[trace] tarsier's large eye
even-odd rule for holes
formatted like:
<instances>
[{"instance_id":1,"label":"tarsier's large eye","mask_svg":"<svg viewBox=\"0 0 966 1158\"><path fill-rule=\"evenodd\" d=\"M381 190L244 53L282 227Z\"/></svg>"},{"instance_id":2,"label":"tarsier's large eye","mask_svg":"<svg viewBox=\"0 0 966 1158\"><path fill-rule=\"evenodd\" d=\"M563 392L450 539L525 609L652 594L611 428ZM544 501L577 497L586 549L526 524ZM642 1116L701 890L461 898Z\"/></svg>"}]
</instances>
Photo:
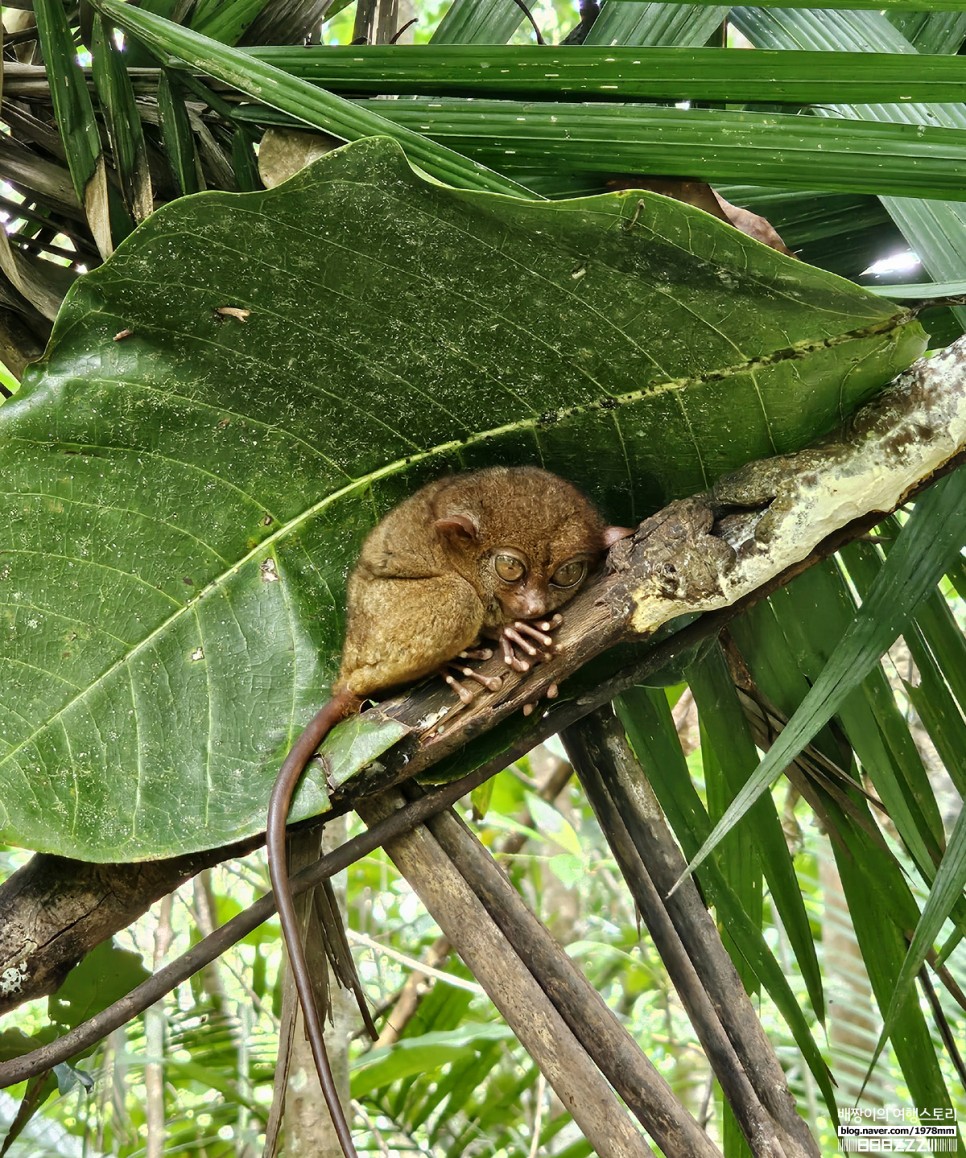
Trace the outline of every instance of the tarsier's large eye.
<instances>
[{"instance_id":1,"label":"tarsier's large eye","mask_svg":"<svg viewBox=\"0 0 966 1158\"><path fill-rule=\"evenodd\" d=\"M551 583L555 586L561 588L572 588L581 582L587 573L587 561L582 559L574 559L561 564L551 576Z\"/></svg>"},{"instance_id":2,"label":"tarsier's large eye","mask_svg":"<svg viewBox=\"0 0 966 1158\"><path fill-rule=\"evenodd\" d=\"M499 577L506 582L516 582L523 578L527 572L526 564L521 559L514 555L502 553L496 555L494 559L494 567Z\"/></svg>"}]
</instances>

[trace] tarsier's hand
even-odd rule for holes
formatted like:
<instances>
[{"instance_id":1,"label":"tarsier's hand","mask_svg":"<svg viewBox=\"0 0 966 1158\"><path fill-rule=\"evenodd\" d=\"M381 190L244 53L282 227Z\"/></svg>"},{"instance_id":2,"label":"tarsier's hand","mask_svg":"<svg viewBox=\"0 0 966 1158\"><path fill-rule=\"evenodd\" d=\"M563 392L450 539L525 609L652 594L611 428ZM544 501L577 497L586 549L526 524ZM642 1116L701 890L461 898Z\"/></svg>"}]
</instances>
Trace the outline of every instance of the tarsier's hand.
<instances>
[{"instance_id":1,"label":"tarsier's hand","mask_svg":"<svg viewBox=\"0 0 966 1158\"><path fill-rule=\"evenodd\" d=\"M499 630L498 637L505 663L514 670L526 673L535 663L546 662L555 654L556 648L553 638L549 633L559 627L563 620L563 616L558 613L548 619L529 621L519 620L503 626Z\"/></svg>"},{"instance_id":2,"label":"tarsier's hand","mask_svg":"<svg viewBox=\"0 0 966 1158\"><path fill-rule=\"evenodd\" d=\"M563 616L557 613L548 619L529 621L516 621L501 628L498 637L505 663L514 670L527 673L534 664L549 661L558 650L557 646L550 632L554 631L563 623ZM558 693L557 683L551 683L543 694L546 699L554 699ZM533 714L538 698L526 703L523 708L524 715Z\"/></svg>"},{"instance_id":3,"label":"tarsier's hand","mask_svg":"<svg viewBox=\"0 0 966 1158\"><path fill-rule=\"evenodd\" d=\"M558 613L548 618L531 621L518 620L502 626L495 633L505 664L513 670L522 673L528 672L533 665L550 660L557 650L552 633L563 623L563 616ZM466 665L463 661L486 661L493 657L494 649L484 646L475 646L462 652L455 659L440 669L440 675L464 705L472 702L475 692L463 681L473 681L492 692L498 692L502 686L502 677L482 674L473 667ZM553 683L545 694L548 699L557 696L557 686ZM532 713L533 703L524 707L524 714Z\"/></svg>"},{"instance_id":4,"label":"tarsier's hand","mask_svg":"<svg viewBox=\"0 0 966 1158\"><path fill-rule=\"evenodd\" d=\"M561 620L558 615L514 622L514 616L567 603L624 530L607 526L593 504L568 482L537 468L498 466L432 481L393 508L368 535L349 580L346 638L334 696L297 741L277 778L267 825L270 868L286 943L324 1096L345 1156L356 1155L325 1052L322 1026L285 868L285 827L290 800L308 760L336 721L357 710L365 698L386 693L439 671L459 699L437 733L445 731L449 719L473 700L471 682L497 693L505 683L501 675L476 672L471 661L492 659L496 650L473 642L488 622L508 621L492 638L500 640L503 674L528 672L533 664L549 660L556 651L551 633Z\"/></svg>"}]
</instances>

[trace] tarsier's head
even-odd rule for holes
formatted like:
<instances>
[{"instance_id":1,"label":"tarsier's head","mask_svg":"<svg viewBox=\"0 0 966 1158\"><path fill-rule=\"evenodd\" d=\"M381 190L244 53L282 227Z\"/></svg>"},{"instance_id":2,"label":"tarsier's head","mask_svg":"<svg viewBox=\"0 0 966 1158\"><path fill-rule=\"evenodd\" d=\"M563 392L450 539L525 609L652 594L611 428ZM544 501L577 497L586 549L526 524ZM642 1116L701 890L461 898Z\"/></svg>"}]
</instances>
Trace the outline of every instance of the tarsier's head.
<instances>
[{"instance_id":1,"label":"tarsier's head","mask_svg":"<svg viewBox=\"0 0 966 1158\"><path fill-rule=\"evenodd\" d=\"M434 508L436 529L456 569L475 586L486 606L486 625L490 627L520 619L533 619L547 615L573 598L600 562L608 546L626 533L623 529L607 527L593 504L567 481L536 467L496 467L455 477L437 493Z\"/></svg>"}]
</instances>

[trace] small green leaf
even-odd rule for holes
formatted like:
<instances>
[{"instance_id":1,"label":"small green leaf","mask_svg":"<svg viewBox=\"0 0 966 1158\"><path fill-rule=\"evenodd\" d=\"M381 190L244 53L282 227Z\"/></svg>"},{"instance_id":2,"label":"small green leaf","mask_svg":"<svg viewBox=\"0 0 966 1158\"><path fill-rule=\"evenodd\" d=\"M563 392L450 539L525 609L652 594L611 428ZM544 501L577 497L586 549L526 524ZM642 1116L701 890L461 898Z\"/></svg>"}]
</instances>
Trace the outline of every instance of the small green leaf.
<instances>
[{"instance_id":1,"label":"small green leaf","mask_svg":"<svg viewBox=\"0 0 966 1158\"><path fill-rule=\"evenodd\" d=\"M550 856L546 862L549 869L566 888L577 888L586 874L587 866L584 855L575 855L563 853Z\"/></svg>"},{"instance_id":2,"label":"small green leaf","mask_svg":"<svg viewBox=\"0 0 966 1158\"><path fill-rule=\"evenodd\" d=\"M258 171L253 138L250 132L243 127L239 127L232 135L232 169L238 191L249 192L262 188L262 184Z\"/></svg>"},{"instance_id":3,"label":"small green leaf","mask_svg":"<svg viewBox=\"0 0 966 1158\"><path fill-rule=\"evenodd\" d=\"M553 842L566 852L576 858L582 858L582 848L580 839L572 826L558 809L532 792L528 792L525 797L533 822L534 828L538 831L540 839Z\"/></svg>"},{"instance_id":4,"label":"small green leaf","mask_svg":"<svg viewBox=\"0 0 966 1158\"><path fill-rule=\"evenodd\" d=\"M311 49L271 46L248 49L250 56L336 93L496 97L523 100L620 100L625 106L636 99L784 103L800 104L854 101L953 101L962 98L966 72L960 58L878 52L754 51L678 47L640 48L627 46L443 45L434 42L427 45L329 46Z\"/></svg>"},{"instance_id":5,"label":"small green leaf","mask_svg":"<svg viewBox=\"0 0 966 1158\"><path fill-rule=\"evenodd\" d=\"M605 4L590 30L584 45L608 45L616 44L644 46L683 45L698 47L706 44L728 15L729 7L715 5L707 6L700 3L667 3L658 1Z\"/></svg>"},{"instance_id":6,"label":"small green leaf","mask_svg":"<svg viewBox=\"0 0 966 1158\"><path fill-rule=\"evenodd\" d=\"M857 689L843 699L835 711L849 743L926 882L932 879L935 861L941 853L942 824L935 797L921 757L880 665L874 663ZM833 561L816 566L771 598L777 622L793 650L790 659L812 685L817 681L856 616L856 603L848 584ZM882 567L881 559L863 560L863 554L876 554L851 545L842 552L850 567L850 578L864 599L869 593ZM815 616L815 607L823 608L821 616Z\"/></svg>"},{"instance_id":7,"label":"small green leaf","mask_svg":"<svg viewBox=\"0 0 966 1158\"><path fill-rule=\"evenodd\" d=\"M894 300L915 300L919 301L966 295L966 280L957 282L901 284L868 285L870 291Z\"/></svg>"},{"instance_id":8,"label":"small green leaf","mask_svg":"<svg viewBox=\"0 0 966 1158\"><path fill-rule=\"evenodd\" d=\"M391 101L356 101L361 109L378 105L386 118L407 131L417 132L503 172L524 174L543 168L602 174L626 173L701 179L710 182L749 180L784 187L966 200L966 130L909 124L868 122L767 112L677 108L627 104L576 104L430 98L401 98Z\"/></svg>"},{"instance_id":9,"label":"small green leaf","mask_svg":"<svg viewBox=\"0 0 966 1158\"><path fill-rule=\"evenodd\" d=\"M411 729L395 720L389 719L374 721L370 718L363 722L360 716L356 715L338 725L327 738L325 749L327 769L327 781L334 786L342 785L359 769L370 764L406 735Z\"/></svg>"},{"instance_id":10,"label":"small green leaf","mask_svg":"<svg viewBox=\"0 0 966 1158\"><path fill-rule=\"evenodd\" d=\"M837 856L836 860L862 956L880 1010L888 1010L895 994L903 962L907 958L906 935L896 918L895 903L901 893L888 888L888 877L876 877L874 869L875 856L860 857L847 854ZM893 1019L892 1041L910 1091L912 1104L937 1112L951 1107L951 1101L924 1011L916 1001L906 1001L898 1008Z\"/></svg>"},{"instance_id":11,"label":"small green leaf","mask_svg":"<svg viewBox=\"0 0 966 1158\"><path fill-rule=\"evenodd\" d=\"M228 45L235 45L256 18L266 6L267 0L218 0L213 4L209 4L206 11L196 13L192 23L193 30L212 39Z\"/></svg>"},{"instance_id":12,"label":"small green leaf","mask_svg":"<svg viewBox=\"0 0 966 1158\"><path fill-rule=\"evenodd\" d=\"M788 844L774 802L765 794L756 803L742 830L733 834L735 851L748 857L753 847L755 864L746 867L742 859L738 865L751 875L759 866L768 881L770 895L797 959L814 1010L819 1020L824 1022L825 1002L815 945ZM716 646L688 671L689 683L699 711L702 733L701 753L705 760L711 751L719 763L718 776L726 782L725 799L729 803L758 763L757 751L733 681L727 669L720 647ZM744 908L753 915L752 901L757 904L759 921L761 909L761 890L749 884ZM737 888L736 882L729 876L729 881ZM713 791L709 783L709 801ZM753 841L747 838L753 830Z\"/></svg>"},{"instance_id":13,"label":"small green leaf","mask_svg":"<svg viewBox=\"0 0 966 1158\"><path fill-rule=\"evenodd\" d=\"M966 808L962 808L955 824L920 919L893 988L891 1000L885 1014L882 1032L873 1057L868 1065L871 1071L885 1044L897 1030L906 1004L914 991L915 981L944 925L956 907L961 903L966 883Z\"/></svg>"},{"instance_id":14,"label":"small green leaf","mask_svg":"<svg viewBox=\"0 0 966 1158\"><path fill-rule=\"evenodd\" d=\"M65 981L48 1000L50 1020L64 1029L71 1029L108 1007L151 976L150 971L146 969L140 954L122 949L109 940L97 945L69 972Z\"/></svg>"},{"instance_id":15,"label":"small green leaf","mask_svg":"<svg viewBox=\"0 0 966 1158\"><path fill-rule=\"evenodd\" d=\"M353 1097L360 1098L380 1088L394 1084L404 1078L436 1070L447 1064L477 1053L486 1043L512 1041L512 1032L506 1025L465 1023L457 1029L404 1037L389 1049L374 1050L352 1064L350 1080Z\"/></svg>"},{"instance_id":16,"label":"small green leaf","mask_svg":"<svg viewBox=\"0 0 966 1158\"><path fill-rule=\"evenodd\" d=\"M258 61L242 51L227 46L118 0L92 0L93 5L159 55L171 54L261 102L290 115L297 120L348 141L379 134L397 138L413 162L440 179L460 185L532 197L527 189L444 147L435 145L417 132L399 128L374 111L358 109L353 104Z\"/></svg>"},{"instance_id":17,"label":"small green leaf","mask_svg":"<svg viewBox=\"0 0 966 1158\"><path fill-rule=\"evenodd\" d=\"M51 95L58 128L61 135L74 188L83 207L100 253L106 257L112 250L106 170L92 102L77 56L77 51L62 0L36 0L33 6L37 24L37 30L50 81Z\"/></svg>"},{"instance_id":18,"label":"small green leaf","mask_svg":"<svg viewBox=\"0 0 966 1158\"><path fill-rule=\"evenodd\" d=\"M433 44L504 44L524 20L524 12L514 3L508 3L504 0L453 0L433 35L432 40Z\"/></svg>"},{"instance_id":19,"label":"small green leaf","mask_svg":"<svg viewBox=\"0 0 966 1158\"><path fill-rule=\"evenodd\" d=\"M471 799L474 815L483 818L487 816L491 804L495 786L495 778L491 778L471 791Z\"/></svg>"},{"instance_id":20,"label":"small green leaf","mask_svg":"<svg viewBox=\"0 0 966 1158\"><path fill-rule=\"evenodd\" d=\"M98 15L94 23L94 37L92 47L92 74L99 101L104 111L115 164L121 183L125 203L135 222L143 221L153 210L153 195L145 140L132 84L120 51L114 41L112 30Z\"/></svg>"},{"instance_id":21,"label":"small green leaf","mask_svg":"<svg viewBox=\"0 0 966 1158\"><path fill-rule=\"evenodd\" d=\"M163 142L169 165L176 184L181 194L188 194L200 191L204 186L193 133L181 85L166 71L162 71L158 88L158 104L160 113Z\"/></svg>"},{"instance_id":22,"label":"small green leaf","mask_svg":"<svg viewBox=\"0 0 966 1158\"><path fill-rule=\"evenodd\" d=\"M936 54L957 53L966 38L966 11L953 14L947 11L925 13L889 11L889 20L921 54Z\"/></svg>"}]
</instances>

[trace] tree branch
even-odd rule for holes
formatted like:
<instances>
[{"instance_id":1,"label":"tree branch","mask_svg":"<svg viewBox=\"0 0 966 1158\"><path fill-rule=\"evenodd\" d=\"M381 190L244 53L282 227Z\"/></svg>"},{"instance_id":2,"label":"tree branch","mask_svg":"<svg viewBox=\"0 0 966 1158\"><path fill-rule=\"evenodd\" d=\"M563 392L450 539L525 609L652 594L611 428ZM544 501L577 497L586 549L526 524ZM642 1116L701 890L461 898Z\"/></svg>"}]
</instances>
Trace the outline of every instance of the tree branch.
<instances>
[{"instance_id":1,"label":"tree branch","mask_svg":"<svg viewBox=\"0 0 966 1158\"><path fill-rule=\"evenodd\" d=\"M686 1153L694 1158L716 1158L719 1152L696 1121L685 1110L663 1078L597 992L526 904L493 858L451 810L432 817L426 824L441 850L471 887L515 954L517 969L536 979L581 1046L666 1155ZM420 896L423 882L407 877ZM395 842L386 847L390 856L394 856ZM459 918L458 910L446 916ZM410 784L406 790L419 791ZM498 995L490 994L498 1005Z\"/></svg>"},{"instance_id":2,"label":"tree branch","mask_svg":"<svg viewBox=\"0 0 966 1158\"><path fill-rule=\"evenodd\" d=\"M564 744L637 905L731 1107L754 1152L781 1154L789 1158L817 1158L818 1150L802 1118L797 1113L782 1070L694 881L689 878L673 897L668 894L687 864L666 824L661 808L615 716L598 710L564 733Z\"/></svg>"},{"instance_id":3,"label":"tree branch","mask_svg":"<svg viewBox=\"0 0 966 1158\"><path fill-rule=\"evenodd\" d=\"M768 594L849 541L861 536L925 486L961 463L966 453L966 337L941 353L916 363L829 439L799 453L755 461L719 481L710 491L672 503L644 522L633 536L620 542L609 552L607 574L566 606L563 625L555 632L560 654L526 674L508 671L498 657L481 666L481 673L503 676L503 687L495 693L482 690L468 707L454 705L447 689L435 686L383 704L373 714L399 719L414 730L374 768L353 777L334 797L336 804L389 787L464 750L469 742L511 717L516 724L499 738L508 743L529 725L520 710L615 644L647 641L661 628L682 616L725 612L724 619Z\"/></svg>"},{"instance_id":4,"label":"tree branch","mask_svg":"<svg viewBox=\"0 0 966 1158\"><path fill-rule=\"evenodd\" d=\"M543 987L543 978L531 972L519 954L518 945L507 940L505 925L492 910L493 896L485 887L478 896L460 862L468 854L464 832L454 817L440 817L441 826L422 826L389 842L385 850L421 898L426 907L506 1019L530 1056L534 1059L600 1158L641 1158L653 1152L633 1126L594 1059L589 1056L582 1040ZM402 802L399 792L388 792L376 799L359 803L361 813L368 823L387 818ZM642 1063L638 1070L648 1081L648 1089L666 1094L661 1104L673 1104L673 1094L638 1050ZM695 1153L705 1156L715 1152L706 1145ZM619 1024L613 1037L620 1035L632 1046ZM494 865L487 882L501 872ZM603 1027L606 1010L596 1020ZM701 1132L693 1125L693 1136Z\"/></svg>"}]
</instances>

